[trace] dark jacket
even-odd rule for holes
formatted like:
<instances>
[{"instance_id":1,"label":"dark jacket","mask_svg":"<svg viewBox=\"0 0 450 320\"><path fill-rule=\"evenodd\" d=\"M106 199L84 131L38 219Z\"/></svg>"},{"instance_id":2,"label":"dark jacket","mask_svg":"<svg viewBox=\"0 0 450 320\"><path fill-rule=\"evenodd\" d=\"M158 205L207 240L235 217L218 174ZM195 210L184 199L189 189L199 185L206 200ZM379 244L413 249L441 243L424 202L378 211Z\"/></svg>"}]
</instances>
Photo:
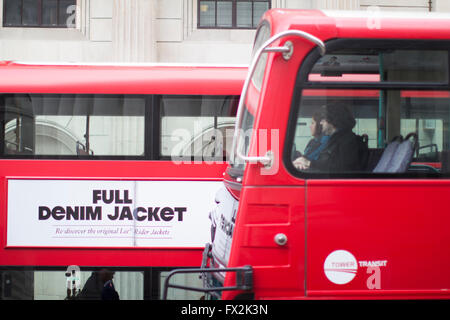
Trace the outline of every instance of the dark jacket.
<instances>
[{"instance_id":1,"label":"dark jacket","mask_svg":"<svg viewBox=\"0 0 450 320\"><path fill-rule=\"evenodd\" d=\"M358 139L356 135L350 130L338 130L332 135L331 135L325 148L319 155L318 160L311 160L310 167L311 171L326 172L345 172L361 170L361 163Z\"/></svg>"},{"instance_id":2,"label":"dark jacket","mask_svg":"<svg viewBox=\"0 0 450 320\"><path fill-rule=\"evenodd\" d=\"M79 299L84 300L100 300L103 287L103 285L99 277L98 272L94 271L88 279L85 284L82 290L78 296Z\"/></svg>"},{"instance_id":3,"label":"dark jacket","mask_svg":"<svg viewBox=\"0 0 450 320\"><path fill-rule=\"evenodd\" d=\"M103 289L101 295L102 300L120 300L117 291L116 291L113 283L112 280L109 280L104 284Z\"/></svg>"}]
</instances>

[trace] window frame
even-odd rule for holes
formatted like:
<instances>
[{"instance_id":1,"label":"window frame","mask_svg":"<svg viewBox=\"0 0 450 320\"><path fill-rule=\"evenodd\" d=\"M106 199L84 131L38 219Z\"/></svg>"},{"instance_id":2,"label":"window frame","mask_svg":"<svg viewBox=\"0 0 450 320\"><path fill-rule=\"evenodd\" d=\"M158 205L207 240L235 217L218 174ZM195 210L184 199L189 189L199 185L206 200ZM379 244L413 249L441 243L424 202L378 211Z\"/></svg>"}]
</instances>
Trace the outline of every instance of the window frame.
<instances>
[{"instance_id":1,"label":"window frame","mask_svg":"<svg viewBox=\"0 0 450 320\"><path fill-rule=\"evenodd\" d=\"M268 11L272 6L271 0L246 0L241 2L252 2L252 16L251 14L252 22L252 27L241 27L237 26L237 4L241 0L197 0L197 29L231 29L250 30L254 30L258 28L259 21L253 21L254 6L253 5L258 2L264 3L268 3ZM217 2L230 2L232 6L232 22L230 27L223 26L217 26ZM211 1L215 3L215 16L214 20L215 24L214 26L201 26L200 15L200 7L202 1Z\"/></svg>"},{"instance_id":2,"label":"window frame","mask_svg":"<svg viewBox=\"0 0 450 320\"><path fill-rule=\"evenodd\" d=\"M437 174L433 173L417 172L395 173L380 173L374 174L370 172L334 173L315 173L299 170L294 167L291 158L292 145L295 138L296 124L299 110L298 106L302 98L302 93L304 89L357 89L394 90L425 90L450 91L450 40L444 40L374 39L361 38L349 39L344 38L330 40L326 42L327 53L338 49L365 48L388 49L418 49L437 50L439 49L448 51L448 72L449 78L446 83L420 82L350 82L316 81L308 81L308 77L316 62L321 56L318 48L313 48L305 57L297 73L287 126L282 158L288 172L297 178L302 179L359 179L363 178L368 179L423 179L432 178L435 180L449 178L450 173L441 173Z\"/></svg>"},{"instance_id":3,"label":"window frame","mask_svg":"<svg viewBox=\"0 0 450 320\"><path fill-rule=\"evenodd\" d=\"M66 24L62 25L59 20L59 14L60 4L61 0L57 0L57 25L49 25L43 24L43 0L38 0L38 14L37 12L38 23L35 25L23 25L23 0L21 0L21 7L20 12L21 24L6 24L6 14L7 16L6 8L6 4L4 0L2 10L3 8L2 19L3 19L2 23L2 27L7 28L32 28L55 29L72 29L76 27L70 27ZM74 0L74 5L77 5L77 0ZM75 11L75 15L78 13ZM75 17L76 22L77 17Z\"/></svg>"}]
</instances>

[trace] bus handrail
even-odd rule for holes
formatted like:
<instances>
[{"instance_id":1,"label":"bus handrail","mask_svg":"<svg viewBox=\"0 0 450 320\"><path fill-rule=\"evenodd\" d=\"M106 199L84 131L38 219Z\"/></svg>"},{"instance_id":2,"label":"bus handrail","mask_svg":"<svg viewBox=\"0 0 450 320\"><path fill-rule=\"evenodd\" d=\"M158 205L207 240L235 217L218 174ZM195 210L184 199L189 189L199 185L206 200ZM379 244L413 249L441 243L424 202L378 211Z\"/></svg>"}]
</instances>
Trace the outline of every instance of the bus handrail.
<instances>
[{"instance_id":1,"label":"bus handrail","mask_svg":"<svg viewBox=\"0 0 450 320\"><path fill-rule=\"evenodd\" d=\"M252 281L253 275L251 266L243 266L245 267L227 268L202 268L180 269L176 269L170 272L167 276L164 282L163 296L161 300L167 300L168 293L168 289L171 288L184 289L184 290L208 293L215 292L228 291L243 290L245 291L252 290L253 286ZM225 287L212 287L208 288L202 287L203 288L196 287L173 284L170 284L170 280L174 275L179 274L197 273L201 274L210 273L216 273L219 272L236 272L237 277L235 286Z\"/></svg>"},{"instance_id":2,"label":"bus handrail","mask_svg":"<svg viewBox=\"0 0 450 320\"><path fill-rule=\"evenodd\" d=\"M261 162L266 167L271 167L273 162L273 154L270 150L263 156L246 156L239 151L237 147L237 141L239 137L239 131L242 114L247 91L260 57L263 52L281 52L285 54L285 59L288 59L292 53L292 46L287 45L280 47L269 47L272 43L281 38L288 36L297 36L303 38L312 42L318 46L320 50L320 54L323 56L326 52L326 48L324 42L318 38L306 32L298 30L287 30L277 34L268 39L256 52L252 59L239 101L236 119L236 123L233 141L232 150L234 154L245 162Z\"/></svg>"}]
</instances>

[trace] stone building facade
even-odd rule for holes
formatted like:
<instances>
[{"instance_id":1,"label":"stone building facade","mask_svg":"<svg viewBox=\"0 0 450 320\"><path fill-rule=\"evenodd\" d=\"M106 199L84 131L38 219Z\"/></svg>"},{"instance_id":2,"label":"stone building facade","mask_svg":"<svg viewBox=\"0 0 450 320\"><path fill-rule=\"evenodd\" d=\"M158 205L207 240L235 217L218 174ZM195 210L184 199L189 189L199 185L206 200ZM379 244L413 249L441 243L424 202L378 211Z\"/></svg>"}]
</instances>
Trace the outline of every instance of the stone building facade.
<instances>
[{"instance_id":1,"label":"stone building facade","mask_svg":"<svg viewBox=\"0 0 450 320\"><path fill-rule=\"evenodd\" d=\"M223 1L219 0L206 1L200 0L55 0L61 2L60 6L72 5L67 16L71 27L51 26L16 25L10 23L15 10L8 7L8 1L28 2L24 0L0 0L0 60L71 62L137 62L239 64L248 64L253 39L255 32L255 28L213 27L201 26L201 18L217 5L217 20L224 14L230 14L224 5L234 6L233 17L237 15L238 21L242 15L238 10L248 8L241 4L258 2L259 10L253 9L254 20L266 5L272 8L290 8L336 10L366 10L373 6L377 6L382 10L421 11L450 11L450 3L445 0L286 0L249 0L240 3L236 0ZM26 14L33 14L30 12L21 11L23 21ZM44 4L46 0L36 1ZM41 8L35 10L46 10Z\"/></svg>"}]
</instances>

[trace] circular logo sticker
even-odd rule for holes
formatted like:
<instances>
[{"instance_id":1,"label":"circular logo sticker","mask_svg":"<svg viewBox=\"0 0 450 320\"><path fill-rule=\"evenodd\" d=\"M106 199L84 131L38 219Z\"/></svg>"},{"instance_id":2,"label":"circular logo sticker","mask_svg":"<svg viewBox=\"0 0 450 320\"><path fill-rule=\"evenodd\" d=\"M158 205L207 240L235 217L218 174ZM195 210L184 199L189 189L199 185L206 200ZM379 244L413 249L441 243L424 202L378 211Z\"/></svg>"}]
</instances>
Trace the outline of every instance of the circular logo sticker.
<instances>
[{"instance_id":1,"label":"circular logo sticker","mask_svg":"<svg viewBox=\"0 0 450 320\"><path fill-rule=\"evenodd\" d=\"M339 285L346 284L353 280L356 275L357 271L357 261L353 255L349 252L345 250L336 250L329 254L326 259L324 265L324 271L327 278L332 282Z\"/></svg>"}]
</instances>

